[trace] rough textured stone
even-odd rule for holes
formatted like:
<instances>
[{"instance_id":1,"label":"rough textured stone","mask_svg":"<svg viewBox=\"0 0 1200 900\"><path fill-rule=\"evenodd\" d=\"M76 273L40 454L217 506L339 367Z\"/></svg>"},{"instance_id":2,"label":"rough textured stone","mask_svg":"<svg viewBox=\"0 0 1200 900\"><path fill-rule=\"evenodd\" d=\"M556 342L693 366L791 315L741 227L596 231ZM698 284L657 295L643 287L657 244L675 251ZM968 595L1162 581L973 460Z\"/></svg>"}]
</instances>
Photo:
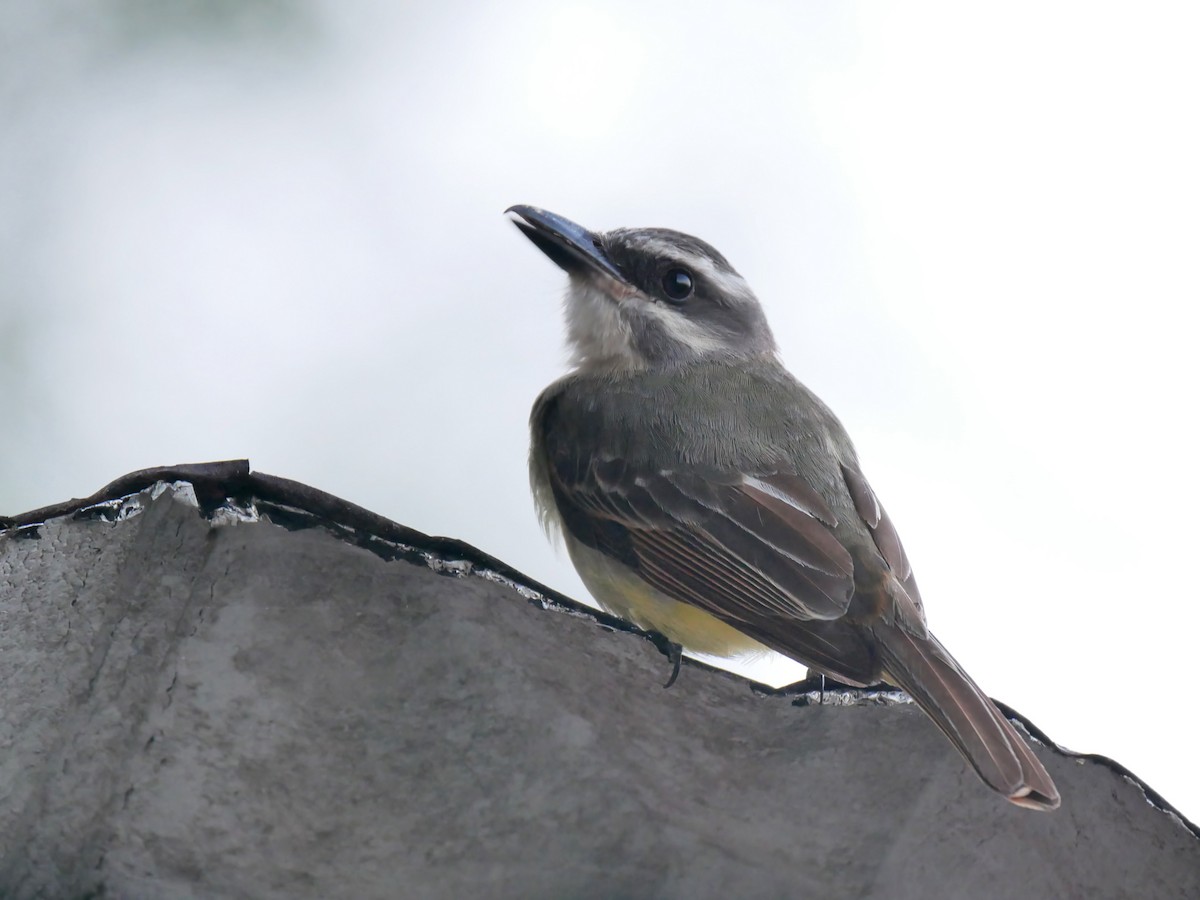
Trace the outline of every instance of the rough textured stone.
<instances>
[{"instance_id":1,"label":"rough textured stone","mask_svg":"<svg viewBox=\"0 0 1200 900\"><path fill-rule=\"evenodd\" d=\"M917 709L909 704L807 705L701 666L688 665L672 690L661 689L669 667L652 641L540 598L472 564L428 556L443 575L420 563L422 548L399 546L268 503L257 522L227 508L199 510L179 487L61 518L0 534L0 896L146 898L271 897L876 897L881 898L1200 897L1200 841L1188 824L1149 803L1140 785L1099 762L1037 747L1064 798L1061 810L1045 815L1014 808L984 788Z\"/></svg>"}]
</instances>

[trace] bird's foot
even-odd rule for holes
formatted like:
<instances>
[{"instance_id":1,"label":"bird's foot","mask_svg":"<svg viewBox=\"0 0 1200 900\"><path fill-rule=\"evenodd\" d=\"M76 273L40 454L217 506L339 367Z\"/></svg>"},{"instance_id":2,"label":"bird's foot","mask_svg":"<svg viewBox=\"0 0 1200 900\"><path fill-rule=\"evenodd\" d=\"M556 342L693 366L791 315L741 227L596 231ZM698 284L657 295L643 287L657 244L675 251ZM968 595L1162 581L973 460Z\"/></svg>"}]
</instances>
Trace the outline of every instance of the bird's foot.
<instances>
[{"instance_id":1,"label":"bird's foot","mask_svg":"<svg viewBox=\"0 0 1200 900\"><path fill-rule=\"evenodd\" d=\"M682 646L677 643L668 641L665 651L669 661L672 665L672 671L670 676L664 685L664 689L669 689L676 681L680 673L682 658Z\"/></svg>"}]
</instances>

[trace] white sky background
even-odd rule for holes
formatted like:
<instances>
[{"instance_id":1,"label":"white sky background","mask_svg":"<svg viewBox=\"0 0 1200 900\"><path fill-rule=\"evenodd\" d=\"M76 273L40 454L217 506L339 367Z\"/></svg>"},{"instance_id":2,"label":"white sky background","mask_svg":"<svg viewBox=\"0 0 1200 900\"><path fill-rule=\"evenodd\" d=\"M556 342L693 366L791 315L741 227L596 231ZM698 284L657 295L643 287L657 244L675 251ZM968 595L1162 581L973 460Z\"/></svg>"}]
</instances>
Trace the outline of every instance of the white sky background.
<instances>
[{"instance_id":1,"label":"white sky background","mask_svg":"<svg viewBox=\"0 0 1200 900\"><path fill-rule=\"evenodd\" d=\"M536 203L595 228L670 225L710 240L746 275L765 304L788 365L842 416L914 562L933 628L989 692L1019 709L1065 747L1113 756L1195 820L1200 818L1189 688L1199 619L1196 447L1200 65L1197 8L1189 4L738 4L735 10L697 4L510 2L500 4L232 3L209 15L165 20L156 3L114 2L6 6L0 79L0 511L10 513L87 493L141 466L247 456L257 470L299 479L427 532L460 537L570 595L584 593L568 562L544 543L526 492L527 414L536 393L565 369L559 305L565 277L502 217L511 203ZM782 681L799 674L778 666L757 675Z\"/></svg>"}]
</instances>

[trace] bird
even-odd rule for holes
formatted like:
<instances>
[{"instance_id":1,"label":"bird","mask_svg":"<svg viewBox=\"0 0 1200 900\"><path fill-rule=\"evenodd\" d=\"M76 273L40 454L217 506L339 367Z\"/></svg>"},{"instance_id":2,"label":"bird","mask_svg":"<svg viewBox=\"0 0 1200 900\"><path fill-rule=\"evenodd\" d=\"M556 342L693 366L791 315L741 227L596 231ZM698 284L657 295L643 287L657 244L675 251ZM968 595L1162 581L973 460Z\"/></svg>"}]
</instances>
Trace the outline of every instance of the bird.
<instances>
[{"instance_id":1,"label":"bird","mask_svg":"<svg viewBox=\"0 0 1200 900\"><path fill-rule=\"evenodd\" d=\"M531 414L530 483L539 518L548 535L561 538L584 584L602 608L695 653L727 658L770 649L850 686L888 683L903 689L940 729L987 786L1020 807L1051 811L1061 800L1050 775L1012 724L930 631L913 571L895 527L863 473L852 441L832 410L783 366L762 305L743 277L708 242L669 228L623 228L597 233L541 208L521 204L506 210L514 224L569 277L564 306L571 370L538 395Z\"/></svg>"}]
</instances>

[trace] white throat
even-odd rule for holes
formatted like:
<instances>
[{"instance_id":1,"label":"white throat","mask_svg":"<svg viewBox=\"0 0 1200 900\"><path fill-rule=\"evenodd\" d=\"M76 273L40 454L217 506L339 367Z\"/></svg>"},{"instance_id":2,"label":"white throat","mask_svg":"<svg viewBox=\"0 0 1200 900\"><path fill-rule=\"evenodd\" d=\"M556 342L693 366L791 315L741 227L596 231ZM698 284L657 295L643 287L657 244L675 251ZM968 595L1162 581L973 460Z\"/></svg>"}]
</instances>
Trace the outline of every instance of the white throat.
<instances>
[{"instance_id":1,"label":"white throat","mask_svg":"<svg viewBox=\"0 0 1200 900\"><path fill-rule=\"evenodd\" d=\"M645 363L634 348L630 326L620 312L618 304L628 300L616 300L590 278L572 277L565 300L565 315L572 366L582 371L608 371L645 368Z\"/></svg>"}]
</instances>

